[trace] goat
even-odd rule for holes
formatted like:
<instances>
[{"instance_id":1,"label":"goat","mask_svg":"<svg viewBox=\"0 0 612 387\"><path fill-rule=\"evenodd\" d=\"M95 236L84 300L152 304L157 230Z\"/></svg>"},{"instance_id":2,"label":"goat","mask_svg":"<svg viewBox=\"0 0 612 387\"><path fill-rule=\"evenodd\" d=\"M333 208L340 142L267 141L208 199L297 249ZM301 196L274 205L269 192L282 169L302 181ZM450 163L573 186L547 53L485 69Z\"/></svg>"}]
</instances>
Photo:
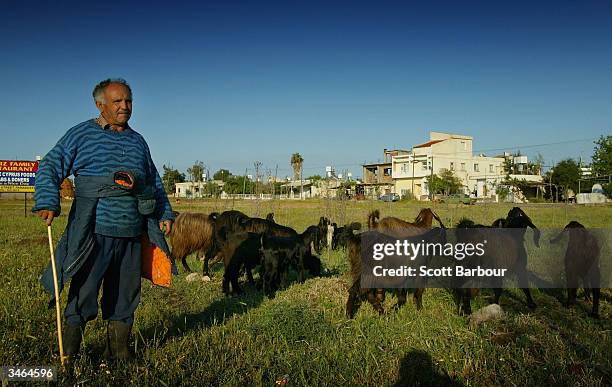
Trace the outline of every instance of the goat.
<instances>
[{"instance_id":1,"label":"goat","mask_svg":"<svg viewBox=\"0 0 612 387\"><path fill-rule=\"evenodd\" d=\"M600 280L601 280L600 265L600 248L596 237L586 229L583 225L576 221L572 221L567 224L562 232L556 237L550 240L550 243L556 243L560 241L564 234L570 234L564 261L567 286L568 298L566 306L570 307L576 303L577 288L579 287L579 280L582 280L587 298L590 298L591 289L593 293L593 307L590 315L595 318L599 318Z\"/></svg>"},{"instance_id":2,"label":"goat","mask_svg":"<svg viewBox=\"0 0 612 387\"><path fill-rule=\"evenodd\" d=\"M524 250L522 238L516 238L517 232L511 232L494 231L495 227L476 224L470 219L462 218L457 225L457 240L463 243L477 244L487 240L489 245L482 257L472 257L469 261L463 263L475 267L481 262L485 263L487 267L507 268L511 274L516 275L519 285L526 296L527 304L531 309L537 307L531 296L527 274L527 256ZM464 287L466 278L455 277L455 294L459 313L471 314L471 297L478 293L477 289ZM494 303L498 305L502 292L503 277L492 278L495 297Z\"/></svg>"},{"instance_id":3,"label":"goat","mask_svg":"<svg viewBox=\"0 0 612 387\"><path fill-rule=\"evenodd\" d=\"M540 232L538 228L534 225L532 221L529 217L521 208L517 207L513 207L508 213L506 220L502 227L509 228L519 228L523 230L520 234L521 242L523 242L524 235L527 227L533 228L534 233L534 238L533 236L534 244L539 247Z\"/></svg>"},{"instance_id":4,"label":"goat","mask_svg":"<svg viewBox=\"0 0 612 387\"><path fill-rule=\"evenodd\" d=\"M437 220L442 228L445 228L440 218L434 211L429 208L424 208L419 213L415 219L415 222L408 222L395 217L387 217L380 219L380 214L379 210L375 210L370 213L368 217L368 228L371 230L382 230L385 234L399 238L416 235L423 233L423 229L428 229L432 227L433 219Z\"/></svg>"},{"instance_id":5,"label":"goat","mask_svg":"<svg viewBox=\"0 0 612 387\"><path fill-rule=\"evenodd\" d=\"M257 218L253 218L245 217L247 218L240 219L237 226L238 230L252 232L261 234L265 233L269 233L274 236L289 237L297 237L298 233L293 229L289 227L277 224L272 221L265 219Z\"/></svg>"},{"instance_id":6,"label":"goat","mask_svg":"<svg viewBox=\"0 0 612 387\"><path fill-rule=\"evenodd\" d=\"M332 250L337 250L341 248L347 248L348 241L353 234L354 236L354 231L357 231L361 229L361 223L357 222L354 222L341 227L337 227L336 223L333 223L334 231L333 230L332 244L331 246Z\"/></svg>"},{"instance_id":7,"label":"goat","mask_svg":"<svg viewBox=\"0 0 612 387\"><path fill-rule=\"evenodd\" d=\"M172 248L172 255L176 261L180 260L187 273L192 271L188 265L186 259L188 255L194 252L200 254L204 251L205 259L204 275L208 275L208 261L214 252L215 228L215 222L218 216L218 213L205 214L201 213L191 213L185 212L177 215L169 237Z\"/></svg>"},{"instance_id":8,"label":"goat","mask_svg":"<svg viewBox=\"0 0 612 387\"><path fill-rule=\"evenodd\" d=\"M429 208L423 208L415 218L415 222L411 223L395 217L386 217L380 220L380 214L379 210L375 210L370 213L368 217L368 226L370 230L375 230L386 235L397 238L404 238L416 236L424 234L431 228L434 218L438 221L443 230L445 227L439 216L434 211ZM422 309L422 296L424 292L424 288L417 288L414 294L414 301L418 310ZM397 289L396 294L398 298L398 308L406 303L407 289Z\"/></svg>"},{"instance_id":9,"label":"goat","mask_svg":"<svg viewBox=\"0 0 612 387\"><path fill-rule=\"evenodd\" d=\"M334 233L337 226L336 223L330 223L327 225L326 234L326 245L327 247L332 248L333 244Z\"/></svg>"},{"instance_id":10,"label":"goat","mask_svg":"<svg viewBox=\"0 0 612 387\"><path fill-rule=\"evenodd\" d=\"M380 315L385 313L384 308L382 307L385 297L385 288L361 288L362 273L368 272L372 269L370 260L363 261L367 267L362 267L362 252L372 250L373 243L394 244L401 238L397 238L377 231L367 231L357 235L353 235L349 238L347 249L351 267L351 275L352 285L349 290L349 294L346 305L346 313L348 318L353 318L363 300L366 299ZM427 229L425 233L419 235L401 239L412 239L419 243L424 241L444 244L446 241L446 230L443 228ZM422 309L422 293L427 281L423 276L416 279L417 285L417 290L418 296L415 292L415 301L418 309ZM396 309L398 309L406 303L406 289L395 287L398 298ZM426 264L429 259L429 256L421 255L418 261L411 260L410 265L418 266L422 264ZM395 282L391 279L386 279L396 286L404 286L403 279L394 280L402 282Z\"/></svg>"},{"instance_id":11,"label":"goat","mask_svg":"<svg viewBox=\"0 0 612 387\"><path fill-rule=\"evenodd\" d=\"M219 232L223 242L221 249L222 256L224 257L224 263L225 269L223 278L222 287L224 294L230 295L230 283L232 288L231 294L241 294L242 290L239 285L238 280L240 274L240 270L244 267L250 284L255 285L252 273L252 269L256 266L261 263L261 242L259 234L245 232L241 232L228 234L225 229L221 229Z\"/></svg>"},{"instance_id":12,"label":"goat","mask_svg":"<svg viewBox=\"0 0 612 387\"><path fill-rule=\"evenodd\" d=\"M298 271L298 278L299 282L304 282L306 270L313 276L319 276L321 273L321 263L320 259L312 254L311 246L315 246L315 250L321 239L321 232L322 226L318 225L314 225L308 227L303 233L296 236L292 235L278 235L279 230L283 231L285 230L270 228L261 235L261 246L263 257L263 275L264 291L271 298L282 283L284 287L287 283L287 276L289 268L292 266Z\"/></svg>"},{"instance_id":13,"label":"goat","mask_svg":"<svg viewBox=\"0 0 612 387\"><path fill-rule=\"evenodd\" d=\"M305 247L298 238L292 237L273 236L271 233L262 233L260 237L261 242L262 262L262 280L264 293L269 297L273 298L276 291L280 288L281 284L286 286L289 266L298 264L300 261L303 268L303 257L307 252Z\"/></svg>"}]
</instances>

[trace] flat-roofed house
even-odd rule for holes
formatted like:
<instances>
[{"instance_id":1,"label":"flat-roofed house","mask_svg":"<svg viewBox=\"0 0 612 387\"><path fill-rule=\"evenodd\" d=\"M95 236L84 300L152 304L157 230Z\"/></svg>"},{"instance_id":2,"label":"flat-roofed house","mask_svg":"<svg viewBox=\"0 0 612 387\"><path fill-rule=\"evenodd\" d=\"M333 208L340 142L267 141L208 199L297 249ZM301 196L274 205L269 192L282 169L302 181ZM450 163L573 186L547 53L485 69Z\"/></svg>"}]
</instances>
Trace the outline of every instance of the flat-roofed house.
<instances>
[{"instance_id":1,"label":"flat-roofed house","mask_svg":"<svg viewBox=\"0 0 612 387\"><path fill-rule=\"evenodd\" d=\"M392 174L392 158L409 153L407 150L392 150L384 149L384 162L364 164L362 165L363 171L363 183L358 186L358 191L367 197L376 198L376 197L386 193L394 193L394 182Z\"/></svg>"},{"instance_id":2,"label":"flat-roofed house","mask_svg":"<svg viewBox=\"0 0 612 387\"><path fill-rule=\"evenodd\" d=\"M434 174L439 175L442 169L450 170L459 178L463 185L463 193L479 198L494 197L496 188L505 178L504 163L506 158L502 156L496 157L488 157L482 154L473 155L473 137L464 135L435 132L430 132L430 138L427 142L413 146L410 152L393 156L391 162L391 167L395 193L403 196L413 194L416 199L427 199L430 193L427 185L428 177ZM541 180L541 176L537 176L536 180Z\"/></svg>"}]
</instances>

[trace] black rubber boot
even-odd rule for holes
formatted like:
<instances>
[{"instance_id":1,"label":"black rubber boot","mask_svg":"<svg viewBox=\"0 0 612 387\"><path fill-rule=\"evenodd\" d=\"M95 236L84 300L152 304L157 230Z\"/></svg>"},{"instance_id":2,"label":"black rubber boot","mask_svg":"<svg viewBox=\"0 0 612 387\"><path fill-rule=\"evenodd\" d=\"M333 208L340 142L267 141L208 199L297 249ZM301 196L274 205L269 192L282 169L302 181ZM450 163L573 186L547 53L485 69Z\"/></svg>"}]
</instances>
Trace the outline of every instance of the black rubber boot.
<instances>
[{"instance_id":1,"label":"black rubber boot","mask_svg":"<svg viewBox=\"0 0 612 387\"><path fill-rule=\"evenodd\" d=\"M125 361L133 359L128 347L132 325L119 321L109 321L107 326L106 349L103 356L109 360L118 360Z\"/></svg>"},{"instance_id":2,"label":"black rubber boot","mask_svg":"<svg viewBox=\"0 0 612 387\"><path fill-rule=\"evenodd\" d=\"M65 358L65 362L66 366L71 366L74 362L79 352L84 330L85 328L85 324L73 325L66 323L65 322L62 336L63 342L63 346Z\"/></svg>"}]
</instances>

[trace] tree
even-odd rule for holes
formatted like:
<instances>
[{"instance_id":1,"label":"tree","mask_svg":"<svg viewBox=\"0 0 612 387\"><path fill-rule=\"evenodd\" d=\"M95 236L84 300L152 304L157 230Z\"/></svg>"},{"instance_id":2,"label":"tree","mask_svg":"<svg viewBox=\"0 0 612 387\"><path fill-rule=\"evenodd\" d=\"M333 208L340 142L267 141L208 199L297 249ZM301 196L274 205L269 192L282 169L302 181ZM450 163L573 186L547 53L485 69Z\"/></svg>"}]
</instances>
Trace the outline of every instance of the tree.
<instances>
[{"instance_id":1,"label":"tree","mask_svg":"<svg viewBox=\"0 0 612 387\"><path fill-rule=\"evenodd\" d=\"M192 182L199 182L203 181L203 174L205 169L204 167L204 163L201 161L196 161L192 167L187 169L187 173L189 174L191 183Z\"/></svg>"},{"instance_id":2,"label":"tree","mask_svg":"<svg viewBox=\"0 0 612 387\"><path fill-rule=\"evenodd\" d=\"M221 169L214 173L213 178L215 180L220 180L225 182L233 175L226 169Z\"/></svg>"},{"instance_id":3,"label":"tree","mask_svg":"<svg viewBox=\"0 0 612 387\"><path fill-rule=\"evenodd\" d=\"M175 169L170 166L163 165L163 174L162 181L166 192L170 194L175 192L175 187L176 183L180 183L185 181L185 174L181 173L176 169Z\"/></svg>"},{"instance_id":4,"label":"tree","mask_svg":"<svg viewBox=\"0 0 612 387\"><path fill-rule=\"evenodd\" d=\"M577 192L578 182L580 178L581 174L580 168L578 164L575 160L571 159L565 159L556 164L552 172L552 183L557 185L561 187L566 194L567 199L567 190L571 189L575 192Z\"/></svg>"},{"instance_id":5,"label":"tree","mask_svg":"<svg viewBox=\"0 0 612 387\"><path fill-rule=\"evenodd\" d=\"M612 135L604 136L602 135L598 140L594 142L596 145L593 156L592 161L592 170L594 175L599 176L603 176L612 174Z\"/></svg>"},{"instance_id":6,"label":"tree","mask_svg":"<svg viewBox=\"0 0 612 387\"><path fill-rule=\"evenodd\" d=\"M312 182L318 181L323 179L322 178L321 176L317 174L318 175L313 175L306 178L306 180L310 180Z\"/></svg>"},{"instance_id":7,"label":"tree","mask_svg":"<svg viewBox=\"0 0 612 387\"><path fill-rule=\"evenodd\" d=\"M461 181L458 177L454 175L453 171L446 169L440 169L440 175L435 174L428 177L428 185L430 192L436 194L440 194L448 195L458 193L462 187Z\"/></svg>"},{"instance_id":8,"label":"tree","mask_svg":"<svg viewBox=\"0 0 612 387\"><path fill-rule=\"evenodd\" d=\"M292 180L296 180L300 179L302 166L304 160L303 160L302 156L298 153L294 153L291 157L290 161L294 174L294 179Z\"/></svg>"},{"instance_id":9,"label":"tree","mask_svg":"<svg viewBox=\"0 0 612 387\"><path fill-rule=\"evenodd\" d=\"M219 186L214 182L209 180L203 188L205 195L213 197L217 197L221 194L221 190Z\"/></svg>"},{"instance_id":10,"label":"tree","mask_svg":"<svg viewBox=\"0 0 612 387\"><path fill-rule=\"evenodd\" d=\"M504 179L507 181L510 180L510 175L515 173L514 172L514 167L513 156L509 156L511 157L505 157L503 165L503 170L505 175Z\"/></svg>"},{"instance_id":11,"label":"tree","mask_svg":"<svg viewBox=\"0 0 612 387\"><path fill-rule=\"evenodd\" d=\"M248 177L231 175L226 181L224 187L224 191L229 194L243 194L243 188L246 193L250 193L254 192L255 187L255 183L251 181Z\"/></svg>"},{"instance_id":12,"label":"tree","mask_svg":"<svg viewBox=\"0 0 612 387\"><path fill-rule=\"evenodd\" d=\"M299 177L300 183L300 198L303 198L303 191L302 170L303 160L302 156L298 153L294 153L291 158L291 163L294 173L294 180L297 180Z\"/></svg>"}]
</instances>

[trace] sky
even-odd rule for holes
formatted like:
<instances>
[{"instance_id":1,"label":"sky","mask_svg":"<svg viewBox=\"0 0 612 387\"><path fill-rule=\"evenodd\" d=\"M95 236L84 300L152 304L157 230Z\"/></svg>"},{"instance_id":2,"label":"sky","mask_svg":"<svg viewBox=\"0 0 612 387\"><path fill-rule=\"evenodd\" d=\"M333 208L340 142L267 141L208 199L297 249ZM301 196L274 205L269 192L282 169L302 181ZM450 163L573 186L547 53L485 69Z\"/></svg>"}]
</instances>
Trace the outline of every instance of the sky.
<instances>
[{"instance_id":1,"label":"sky","mask_svg":"<svg viewBox=\"0 0 612 387\"><path fill-rule=\"evenodd\" d=\"M405 149L428 140L430 130L474 136L473 150L490 155L519 150L533 158L540 152L548 165L568 157L590 161L596 138L612 132L612 1L501 2L384 2L334 1L164 2L65 2L0 0L0 131L0 159L31 160L46 153L69 128L98 114L90 93L97 82L108 77L125 77L135 94L131 126L146 138L158 169L165 164L184 171L197 160L202 160L211 173L223 167L236 174L253 173L256 159L273 174L290 175L290 155L298 151L304 159L304 176L324 173L326 165L361 176L361 163L382 160L383 149Z\"/></svg>"}]
</instances>

